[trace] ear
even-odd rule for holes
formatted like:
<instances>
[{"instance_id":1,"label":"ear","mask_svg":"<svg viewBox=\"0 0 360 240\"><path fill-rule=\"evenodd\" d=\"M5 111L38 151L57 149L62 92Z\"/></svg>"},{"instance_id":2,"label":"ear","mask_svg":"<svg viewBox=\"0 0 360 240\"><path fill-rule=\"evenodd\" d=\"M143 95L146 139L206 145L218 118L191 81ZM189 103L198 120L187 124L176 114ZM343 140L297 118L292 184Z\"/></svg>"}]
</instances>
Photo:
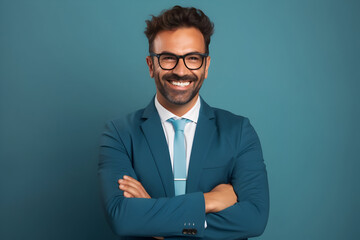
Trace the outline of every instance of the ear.
<instances>
[{"instance_id":1,"label":"ear","mask_svg":"<svg viewBox=\"0 0 360 240\"><path fill-rule=\"evenodd\" d=\"M152 57L151 56L147 56L146 58L146 62L149 68L149 73L151 78L155 77L154 76L154 65L152 59Z\"/></svg>"},{"instance_id":2,"label":"ear","mask_svg":"<svg viewBox=\"0 0 360 240\"><path fill-rule=\"evenodd\" d=\"M211 57L209 56L207 56L206 59L205 74L205 80L207 78L208 74L208 70L210 65L211 59Z\"/></svg>"}]
</instances>

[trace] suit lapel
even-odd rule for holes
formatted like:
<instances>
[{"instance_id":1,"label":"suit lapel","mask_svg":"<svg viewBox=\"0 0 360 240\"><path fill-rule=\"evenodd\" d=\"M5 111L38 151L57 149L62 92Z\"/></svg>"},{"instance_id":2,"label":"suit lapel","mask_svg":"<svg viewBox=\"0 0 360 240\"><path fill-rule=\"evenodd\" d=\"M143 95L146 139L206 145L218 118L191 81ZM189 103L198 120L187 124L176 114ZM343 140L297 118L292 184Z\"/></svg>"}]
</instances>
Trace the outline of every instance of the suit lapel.
<instances>
[{"instance_id":1,"label":"suit lapel","mask_svg":"<svg viewBox=\"0 0 360 240\"><path fill-rule=\"evenodd\" d=\"M186 188L186 193L197 192L198 186L205 160L215 133L216 128L213 109L208 105L201 99L201 107L199 117L193 142L192 150L190 160Z\"/></svg>"},{"instance_id":2,"label":"suit lapel","mask_svg":"<svg viewBox=\"0 0 360 240\"><path fill-rule=\"evenodd\" d=\"M141 125L142 130L146 139L152 154L160 176L162 181L165 192L167 197L171 197L175 195L173 179L173 175L169 152L160 119L154 104L154 99L144 111L143 116L142 116L145 120Z\"/></svg>"}]
</instances>

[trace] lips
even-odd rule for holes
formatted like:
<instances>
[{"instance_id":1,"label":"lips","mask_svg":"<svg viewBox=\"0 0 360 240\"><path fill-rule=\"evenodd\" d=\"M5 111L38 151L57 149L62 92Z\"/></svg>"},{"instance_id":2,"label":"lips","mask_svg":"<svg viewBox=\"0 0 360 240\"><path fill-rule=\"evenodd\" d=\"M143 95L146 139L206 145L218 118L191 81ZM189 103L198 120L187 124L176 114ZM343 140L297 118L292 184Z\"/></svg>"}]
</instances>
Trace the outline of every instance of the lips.
<instances>
[{"instance_id":1,"label":"lips","mask_svg":"<svg viewBox=\"0 0 360 240\"><path fill-rule=\"evenodd\" d=\"M191 82L189 81L169 81L172 85L176 86L183 87L189 86Z\"/></svg>"},{"instance_id":2,"label":"lips","mask_svg":"<svg viewBox=\"0 0 360 240\"><path fill-rule=\"evenodd\" d=\"M172 88L179 90L185 90L190 87L191 84L192 86L192 82L196 82L198 80L197 76L191 75L186 75L180 76L176 74L172 73L168 73L170 74L165 74L163 77L163 79L169 83Z\"/></svg>"}]
</instances>

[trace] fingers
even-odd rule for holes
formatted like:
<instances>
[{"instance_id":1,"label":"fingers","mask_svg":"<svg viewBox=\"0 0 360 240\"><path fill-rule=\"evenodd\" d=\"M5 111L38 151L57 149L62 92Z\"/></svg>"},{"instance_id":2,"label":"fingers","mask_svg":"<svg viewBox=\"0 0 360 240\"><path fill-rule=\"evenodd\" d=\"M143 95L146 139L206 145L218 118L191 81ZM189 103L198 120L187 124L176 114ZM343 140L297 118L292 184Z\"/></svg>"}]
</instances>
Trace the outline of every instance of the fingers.
<instances>
[{"instance_id":1,"label":"fingers","mask_svg":"<svg viewBox=\"0 0 360 240\"><path fill-rule=\"evenodd\" d=\"M137 188L141 190L145 191L145 190L140 182L135 179L128 176L124 176L124 179L120 182L126 185L131 186L133 188Z\"/></svg>"},{"instance_id":2,"label":"fingers","mask_svg":"<svg viewBox=\"0 0 360 240\"><path fill-rule=\"evenodd\" d=\"M144 194L143 194L141 189L128 185L121 183L119 186L120 189L124 191L124 196L127 197L144 198Z\"/></svg>"},{"instance_id":3,"label":"fingers","mask_svg":"<svg viewBox=\"0 0 360 240\"><path fill-rule=\"evenodd\" d=\"M124 191L124 196L128 198L151 198L149 194L146 191L140 182L135 179L128 176L124 176L123 179L119 179L118 181L120 190Z\"/></svg>"},{"instance_id":4,"label":"fingers","mask_svg":"<svg viewBox=\"0 0 360 240\"><path fill-rule=\"evenodd\" d=\"M127 198L134 198L134 196L128 192L124 191L124 196Z\"/></svg>"}]
</instances>

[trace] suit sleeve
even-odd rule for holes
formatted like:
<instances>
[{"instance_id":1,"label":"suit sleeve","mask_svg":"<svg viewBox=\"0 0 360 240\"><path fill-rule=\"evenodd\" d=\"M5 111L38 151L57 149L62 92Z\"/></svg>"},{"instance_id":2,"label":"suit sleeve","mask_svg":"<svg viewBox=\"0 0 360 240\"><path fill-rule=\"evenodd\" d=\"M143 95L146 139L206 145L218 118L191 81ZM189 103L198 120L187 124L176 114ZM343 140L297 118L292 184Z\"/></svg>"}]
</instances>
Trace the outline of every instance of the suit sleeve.
<instances>
[{"instance_id":1,"label":"suit sleeve","mask_svg":"<svg viewBox=\"0 0 360 240\"><path fill-rule=\"evenodd\" d=\"M238 153L235 158L233 170L231 177L231 182L239 200L236 204L217 213L211 213L206 215L207 227L204 234L205 239L244 239L261 235L265 229L267 223L269 210L269 194L267 176L265 165L263 161L262 151L258 137L255 131L249 122L249 120L245 118L242 124L241 134L237 148Z\"/></svg>"},{"instance_id":2,"label":"suit sleeve","mask_svg":"<svg viewBox=\"0 0 360 240\"><path fill-rule=\"evenodd\" d=\"M130 143L128 140L124 141L112 122L109 122L101 138L100 151L100 156L98 170L103 206L104 206L107 219L113 230L117 235L124 236L150 237L152 236L175 237L185 236L198 237L202 237L204 232L205 210L204 198L201 192L194 193L168 198L149 199L139 198L125 198L122 191L118 188L118 180L125 174L137 179L136 174L132 166L131 155L128 147Z\"/></svg>"}]
</instances>

